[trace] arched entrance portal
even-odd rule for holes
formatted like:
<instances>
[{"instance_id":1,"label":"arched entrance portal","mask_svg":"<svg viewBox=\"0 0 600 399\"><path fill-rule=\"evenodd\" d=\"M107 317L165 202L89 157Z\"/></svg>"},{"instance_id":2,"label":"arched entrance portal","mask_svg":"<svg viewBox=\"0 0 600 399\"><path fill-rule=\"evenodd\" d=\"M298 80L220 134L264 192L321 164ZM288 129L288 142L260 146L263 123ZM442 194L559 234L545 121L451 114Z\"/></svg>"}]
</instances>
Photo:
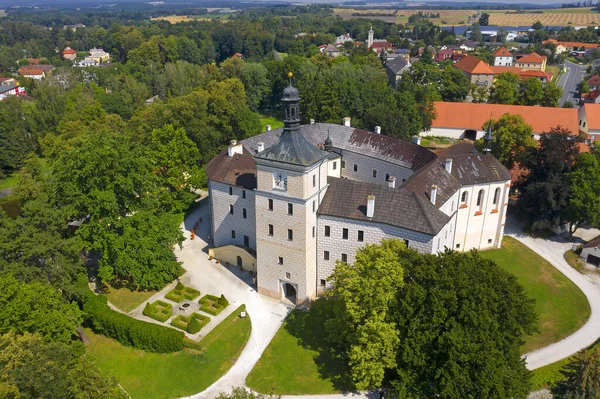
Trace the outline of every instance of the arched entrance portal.
<instances>
[{"instance_id":1,"label":"arched entrance portal","mask_svg":"<svg viewBox=\"0 0 600 399\"><path fill-rule=\"evenodd\" d=\"M476 141L477 137L477 131L475 130L465 130L464 133L464 138L467 140Z\"/></svg>"},{"instance_id":2,"label":"arched entrance portal","mask_svg":"<svg viewBox=\"0 0 600 399\"><path fill-rule=\"evenodd\" d=\"M237 266L241 268L243 267L243 261L241 256L237 256Z\"/></svg>"},{"instance_id":3,"label":"arched entrance portal","mask_svg":"<svg viewBox=\"0 0 600 399\"><path fill-rule=\"evenodd\" d=\"M296 289L293 285L288 283L284 283L283 286L283 292L285 297L293 303L296 304L297 297L297 293Z\"/></svg>"}]
</instances>

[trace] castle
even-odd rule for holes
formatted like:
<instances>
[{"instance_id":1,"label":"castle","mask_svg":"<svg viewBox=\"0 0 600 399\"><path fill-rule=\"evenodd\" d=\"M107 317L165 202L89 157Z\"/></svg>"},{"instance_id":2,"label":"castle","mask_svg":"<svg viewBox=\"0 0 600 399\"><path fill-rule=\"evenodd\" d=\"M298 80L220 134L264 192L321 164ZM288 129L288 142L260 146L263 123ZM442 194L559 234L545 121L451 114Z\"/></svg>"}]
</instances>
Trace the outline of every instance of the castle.
<instances>
[{"instance_id":1,"label":"castle","mask_svg":"<svg viewBox=\"0 0 600 399\"><path fill-rule=\"evenodd\" d=\"M255 273L258 292L276 298L285 298L299 305L315 297L328 285L327 280L339 260L352 264L357 250L368 243L378 243L385 238L400 238L408 247L424 253L437 253L447 248L459 251L500 247L504 229L511 175L509 171L490 154L492 133L490 129L485 136L485 150L480 154L470 142L461 142L437 154L417 144L382 135L379 128L373 132L352 128L347 117L343 125L320 123L300 125L299 92L291 84L282 91L285 114L284 127L232 144L207 165L213 247L237 248L253 259L251 270ZM238 265L242 267L242 257L237 256Z\"/></svg>"}]
</instances>

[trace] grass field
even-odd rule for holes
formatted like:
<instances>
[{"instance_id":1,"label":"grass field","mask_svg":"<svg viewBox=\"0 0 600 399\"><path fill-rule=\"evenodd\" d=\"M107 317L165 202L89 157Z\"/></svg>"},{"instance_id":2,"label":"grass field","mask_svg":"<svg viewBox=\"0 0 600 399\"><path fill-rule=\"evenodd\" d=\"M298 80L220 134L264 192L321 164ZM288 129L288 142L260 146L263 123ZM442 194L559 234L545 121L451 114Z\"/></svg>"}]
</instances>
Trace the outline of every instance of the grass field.
<instances>
[{"instance_id":1,"label":"grass field","mask_svg":"<svg viewBox=\"0 0 600 399\"><path fill-rule=\"evenodd\" d=\"M569 335L581 327L589 317L590 313L589 303L583 293L569 280L544 259L513 238L504 236L502 249L480 252L483 257L494 260L501 267L514 274L523 286L528 295L536 300L536 309L539 315L539 325L540 333L526 338L521 352L528 352L546 346L551 343L556 342Z\"/></svg>"},{"instance_id":2,"label":"grass field","mask_svg":"<svg viewBox=\"0 0 600 399\"><path fill-rule=\"evenodd\" d=\"M132 291L127 288L118 288L109 287L107 294L109 302L121 310L127 312L131 311L144 302L158 291Z\"/></svg>"},{"instance_id":3,"label":"grass field","mask_svg":"<svg viewBox=\"0 0 600 399\"><path fill-rule=\"evenodd\" d=\"M518 14L514 14L514 10L482 10L490 15L489 24L494 25L515 26L520 25L528 26L539 20L545 25L572 25L579 26L600 24L600 13L596 12L590 7L583 7L579 8L542 9L542 13L524 11ZM427 13L439 13L441 17L428 19L436 25L466 25L470 16L476 14L477 10L436 10L414 9L407 10L403 9L398 10L396 16L359 16L351 14L366 14L370 13L391 14L397 11L393 9L364 9L334 8L334 15L340 15L343 19L360 18L373 19L406 24L410 15L420 12Z\"/></svg>"},{"instance_id":4,"label":"grass field","mask_svg":"<svg viewBox=\"0 0 600 399\"><path fill-rule=\"evenodd\" d=\"M271 129L276 129L284 126L284 122L280 120L273 116L269 116L261 115L260 119L261 127L261 132L264 132L266 128L266 125L271 125Z\"/></svg>"},{"instance_id":5,"label":"grass field","mask_svg":"<svg viewBox=\"0 0 600 399\"><path fill-rule=\"evenodd\" d=\"M219 378L234 364L249 338L251 327L249 318L242 319L235 317L234 321L224 320L232 324L227 328L221 329L219 335L215 337L209 333L206 338L209 342L202 352L187 350L169 354L152 353L123 346L115 340L94 333L88 329L84 329L91 341L86 347L86 351L95 361L101 371L108 372L116 376L120 383L133 399L161 399L188 396L202 391Z\"/></svg>"},{"instance_id":6,"label":"grass field","mask_svg":"<svg viewBox=\"0 0 600 399\"><path fill-rule=\"evenodd\" d=\"M285 394L293 395L298 394L330 394L349 390L349 385L346 379L348 375L347 371L343 364L326 350L326 346L323 328L323 320L313 307L309 313L298 310L292 311L267 348L260 359L246 379L246 384L252 389L262 393Z\"/></svg>"},{"instance_id":7,"label":"grass field","mask_svg":"<svg viewBox=\"0 0 600 399\"><path fill-rule=\"evenodd\" d=\"M154 17L150 19L154 21L160 20L164 20L170 22L171 24L175 24L179 22L185 22L197 20L202 21L208 21L214 19L226 20L230 18L228 14L222 14L210 14L199 16L192 16L174 15L159 17Z\"/></svg>"},{"instance_id":8,"label":"grass field","mask_svg":"<svg viewBox=\"0 0 600 399\"><path fill-rule=\"evenodd\" d=\"M556 65L547 65L546 68L546 72L552 73L553 77L552 80L555 82L557 82L561 72L560 68Z\"/></svg>"}]
</instances>

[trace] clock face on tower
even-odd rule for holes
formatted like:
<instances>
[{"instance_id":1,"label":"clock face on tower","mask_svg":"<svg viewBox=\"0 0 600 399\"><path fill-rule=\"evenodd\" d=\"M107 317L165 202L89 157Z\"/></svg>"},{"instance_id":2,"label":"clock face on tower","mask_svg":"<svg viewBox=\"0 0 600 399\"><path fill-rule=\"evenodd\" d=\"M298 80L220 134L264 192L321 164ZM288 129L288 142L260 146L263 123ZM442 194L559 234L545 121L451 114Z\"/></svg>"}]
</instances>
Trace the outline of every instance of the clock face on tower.
<instances>
[{"instance_id":1,"label":"clock face on tower","mask_svg":"<svg viewBox=\"0 0 600 399\"><path fill-rule=\"evenodd\" d=\"M282 190L287 190L287 176L285 173L279 172L273 172L273 188L279 189Z\"/></svg>"}]
</instances>

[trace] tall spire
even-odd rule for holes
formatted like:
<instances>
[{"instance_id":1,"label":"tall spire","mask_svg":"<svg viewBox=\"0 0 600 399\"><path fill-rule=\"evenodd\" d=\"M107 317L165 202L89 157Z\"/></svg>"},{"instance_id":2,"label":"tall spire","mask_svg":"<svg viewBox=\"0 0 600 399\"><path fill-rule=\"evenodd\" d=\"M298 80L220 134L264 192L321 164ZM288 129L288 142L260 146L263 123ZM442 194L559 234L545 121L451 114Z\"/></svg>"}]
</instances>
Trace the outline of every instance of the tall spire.
<instances>
[{"instance_id":1,"label":"tall spire","mask_svg":"<svg viewBox=\"0 0 600 399\"><path fill-rule=\"evenodd\" d=\"M484 137L484 144L483 151L487 156L492 150L492 144L493 140L492 129L492 117L490 117L490 120L488 126L487 131Z\"/></svg>"}]
</instances>

